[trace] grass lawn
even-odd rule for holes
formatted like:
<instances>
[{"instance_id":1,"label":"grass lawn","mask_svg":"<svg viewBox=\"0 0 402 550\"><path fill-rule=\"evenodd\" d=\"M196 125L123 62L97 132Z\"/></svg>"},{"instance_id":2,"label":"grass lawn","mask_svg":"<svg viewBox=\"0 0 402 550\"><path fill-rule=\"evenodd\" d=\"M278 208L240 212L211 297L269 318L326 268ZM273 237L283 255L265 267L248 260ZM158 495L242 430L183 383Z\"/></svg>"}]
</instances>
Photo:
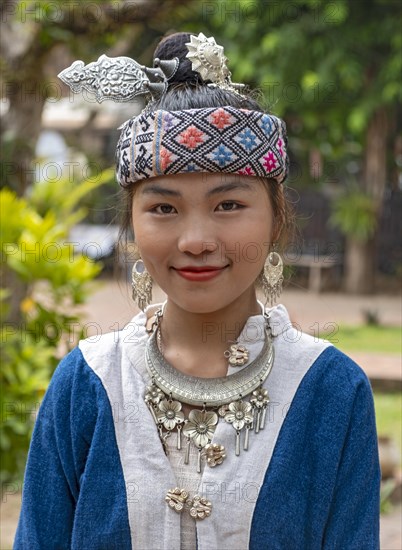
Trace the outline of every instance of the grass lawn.
<instances>
[{"instance_id":1,"label":"grass lawn","mask_svg":"<svg viewBox=\"0 0 402 550\"><path fill-rule=\"evenodd\" d=\"M400 354L402 345L402 335L400 327L363 325L359 326L342 326L330 323L334 326L324 326L326 332L318 336L325 338L332 342L337 347L344 352L353 351Z\"/></svg>"},{"instance_id":2,"label":"grass lawn","mask_svg":"<svg viewBox=\"0 0 402 550\"><path fill-rule=\"evenodd\" d=\"M386 393L374 392L374 397L378 435L387 435L392 437L396 442L401 453L402 451L402 392Z\"/></svg>"}]
</instances>

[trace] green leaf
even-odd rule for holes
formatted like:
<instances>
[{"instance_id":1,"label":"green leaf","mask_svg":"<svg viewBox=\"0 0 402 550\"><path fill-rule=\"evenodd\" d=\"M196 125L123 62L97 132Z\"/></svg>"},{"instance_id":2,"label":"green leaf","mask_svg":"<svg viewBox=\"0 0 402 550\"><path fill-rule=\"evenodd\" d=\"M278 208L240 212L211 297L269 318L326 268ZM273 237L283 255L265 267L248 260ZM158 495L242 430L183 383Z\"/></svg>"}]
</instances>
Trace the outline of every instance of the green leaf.
<instances>
[{"instance_id":1,"label":"green leaf","mask_svg":"<svg viewBox=\"0 0 402 550\"><path fill-rule=\"evenodd\" d=\"M330 223L341 230L343 234L354 238L358 240L364 241L373 235L376 229L377 222L376 209L372 198L359 191L354 191L351 193L347 193L335 201L333 207L333 212L330 218Z\"/></svg>"}]
</instances>

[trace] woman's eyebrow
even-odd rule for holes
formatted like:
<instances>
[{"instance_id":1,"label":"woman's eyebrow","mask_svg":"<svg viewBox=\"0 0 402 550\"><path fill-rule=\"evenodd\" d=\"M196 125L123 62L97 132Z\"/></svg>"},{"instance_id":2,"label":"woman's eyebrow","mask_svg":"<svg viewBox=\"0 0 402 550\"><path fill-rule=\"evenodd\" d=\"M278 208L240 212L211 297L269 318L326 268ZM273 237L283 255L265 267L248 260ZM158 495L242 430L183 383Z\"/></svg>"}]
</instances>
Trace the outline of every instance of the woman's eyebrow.
<instances>
[{"instance_id":1,"label":"woman's eyebrow","mask_svg":"<svg viewBox=\"0 0 402 550\"><path fill-rule=\"evenodd\" d=\"M177 191L159 186L155 184L151 185L148 185L144 186L142 190L142 194L155 194L167 196L181 197L183 195Z\"/></svg>"},{"instance_id":2,"label":"woman's eyebrow","mask_svg":"<svg viewBox=\"0 0 402 550\"><path fill-rule=\"evenodd\" d=\"M231 183L223 184L207 192L206 196L208 197L214 195L229 191L240 189L251 191L253 188L250 184L241 182L235 182Z\"/></svg>"}]
</instances>

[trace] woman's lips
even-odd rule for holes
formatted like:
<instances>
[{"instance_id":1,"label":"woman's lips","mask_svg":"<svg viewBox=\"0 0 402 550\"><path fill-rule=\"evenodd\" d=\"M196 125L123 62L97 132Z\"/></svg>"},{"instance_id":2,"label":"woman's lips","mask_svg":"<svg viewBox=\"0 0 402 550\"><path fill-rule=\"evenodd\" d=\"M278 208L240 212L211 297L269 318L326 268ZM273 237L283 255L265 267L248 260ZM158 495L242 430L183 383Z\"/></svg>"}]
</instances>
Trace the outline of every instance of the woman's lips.
<instances>
[{"instance_id":1,"label":"woman's lips","mask_svg":"<svg viewBox=\"0 0 402 550\"><path fill-rule=\"evenodd\" d=\"M177 273L182 277L188 280L193 281L206 281L214 278L218 276L228 266L218 267L209 266L195 267L189 267L178 268L174 268Z\"/></svg>"}]
</instances>

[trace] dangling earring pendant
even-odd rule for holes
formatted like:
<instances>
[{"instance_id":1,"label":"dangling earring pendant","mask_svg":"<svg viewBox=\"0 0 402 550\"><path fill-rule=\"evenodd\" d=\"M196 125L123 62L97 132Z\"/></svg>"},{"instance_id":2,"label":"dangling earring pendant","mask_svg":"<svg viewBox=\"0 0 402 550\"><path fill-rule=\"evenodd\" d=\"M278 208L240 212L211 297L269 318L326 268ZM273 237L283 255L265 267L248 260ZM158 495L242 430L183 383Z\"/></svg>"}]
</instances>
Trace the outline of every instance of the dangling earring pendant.
<instances>
[{"instance_id":1,"label":"dangling earring pendant","mask_svg":"<svg viewBox=\"0 0 402 550\"><path fill-rule=\"evenodd\" d=\"M283 272L283 262L281 256L276 252L270 252L265 262L262 280L263 289L266 300L270 302L271 307L272 307L282 292Z\"/></svg>"},{"instance_id":2,"label":"dangling earring pendant","mask_svg":"<svg viewBox=\"0 0 402 550\"><path fill-rule=\"evenodd\" d=\"M137 303L139 308L143 311L149 305L152 300L152 279L146 269L144 262L140 259L134 263L132 270L132 296L133 300Z\"/></svg>"}]
</instances>

